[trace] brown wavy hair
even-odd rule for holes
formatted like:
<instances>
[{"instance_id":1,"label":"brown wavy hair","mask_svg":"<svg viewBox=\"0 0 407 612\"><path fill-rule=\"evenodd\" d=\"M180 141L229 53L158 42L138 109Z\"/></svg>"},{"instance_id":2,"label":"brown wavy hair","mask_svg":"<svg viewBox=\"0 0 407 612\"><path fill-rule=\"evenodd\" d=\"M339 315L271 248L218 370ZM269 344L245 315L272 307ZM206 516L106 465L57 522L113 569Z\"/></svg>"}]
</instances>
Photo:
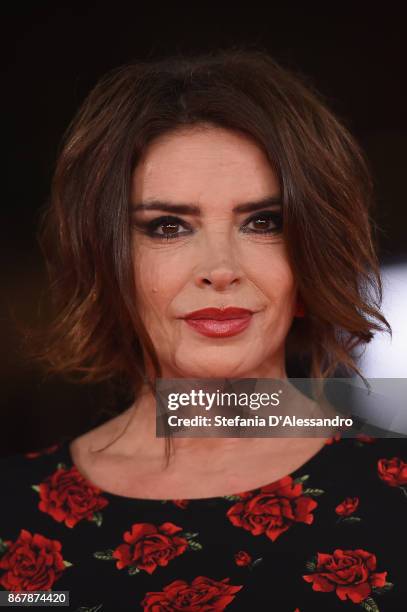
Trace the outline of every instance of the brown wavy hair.
<instances>
[{"instance_id":1,"label":"brown wavy hair","mask_svg":"<svg viewBox=\"0 0 407 612\"><path fill-rule=\"evenodd\" d=\"M139 61L119 67L103 77L89 93L63 137L53 178L49 201L41 211L38 239L46 261L53 314L46 328L25 333L25 349L30 358L41 362L48 372L60 373L75 381L96 382L121 379L135 399L145 379L144 349L150 358L157 377L161 376L160 364L147 331L143 326L137 310L137 296L133 278L131 245L130 196L132 173L147 145L154 139L177 128L203 123L241 131L253 138L264 151L279 179L283 206L283 231L288 253L307 316L294 320L286 341L287 355L308 356L310 377L323 378L333 374L339 367L362 376L355 362L354 349L371 341L375 331L392 331L380 310L382 289L372 216L373 186L366 159L349 131L332 113L322 97L304 77L282 67L263 50L246 49L239 46L187 57L181 54L152 61Z\"/></svg>"}]
</instances>

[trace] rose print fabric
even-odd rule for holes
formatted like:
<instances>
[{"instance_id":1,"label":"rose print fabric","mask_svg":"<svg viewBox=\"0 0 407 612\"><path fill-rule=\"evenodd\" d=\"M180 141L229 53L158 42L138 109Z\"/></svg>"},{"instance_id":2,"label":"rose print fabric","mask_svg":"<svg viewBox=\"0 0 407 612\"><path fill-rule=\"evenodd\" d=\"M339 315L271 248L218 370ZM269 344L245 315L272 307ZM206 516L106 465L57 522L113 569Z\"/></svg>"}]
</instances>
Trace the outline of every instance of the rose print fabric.
<instances>
[{"instance_id":1,"label":"rose print fabric","mask_svg":"<svg viewBox=\"0 0 407 612\"><path fill-rule=\"evenodd\" d=\"M250 491L241 491L229 496L197 499L152 500L121 497L101 490L85 479L72 462L68 440L40 451L0 459L0 589L9 591L64 590L70 592L70 609L79 612L122 612L140 610L151 612L245 611L308 612L385 612L407 610L407 439L381 439L360 435L357 439L329 438L323 448L299 469L275 482Z\"/></svg>"}]
</instances>

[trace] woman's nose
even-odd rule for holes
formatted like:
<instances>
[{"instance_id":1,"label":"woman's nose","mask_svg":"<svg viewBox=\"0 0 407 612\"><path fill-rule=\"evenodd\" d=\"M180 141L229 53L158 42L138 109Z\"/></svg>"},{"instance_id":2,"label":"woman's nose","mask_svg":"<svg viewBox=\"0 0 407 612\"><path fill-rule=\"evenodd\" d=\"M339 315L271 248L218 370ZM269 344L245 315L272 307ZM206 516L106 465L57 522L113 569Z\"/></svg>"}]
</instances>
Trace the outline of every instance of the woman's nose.
<instances>
[{"instance_id":1,"label":"woman's nose","mask_svg":"<svg viewBox=\"0 0 407 612\"><path fill-rule=\"evenodd\" d=\"M218 235L218 240L209 242L200 254L200 261L195 274L195 283L200 287L212 285L214 289L221 291L226 289L231 286L239 284L242 278L242 274L236 253L235 253L229 237L220 238Z\"/></svg>"},{"instance_id":2,"label":"woman's nose","mask_svg":"<svg viewBox=\"0 0 407 612\"><path fill-rule=\"evenodd\" d=\"M212 285L215 290L222 291L230 286L238 284L240 281L239 275L226 264L217 267L204 273L198 275L197 279L197 283L199 286Z\"/></svg>"}]
</instances>

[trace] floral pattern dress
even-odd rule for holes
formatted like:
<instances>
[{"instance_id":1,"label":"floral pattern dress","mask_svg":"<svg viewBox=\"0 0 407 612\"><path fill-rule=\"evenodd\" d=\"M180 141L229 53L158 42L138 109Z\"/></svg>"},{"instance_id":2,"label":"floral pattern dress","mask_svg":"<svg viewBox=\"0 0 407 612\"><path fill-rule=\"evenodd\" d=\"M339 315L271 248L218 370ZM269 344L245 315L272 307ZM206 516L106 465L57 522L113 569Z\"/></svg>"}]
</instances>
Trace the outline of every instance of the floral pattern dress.
<instances>
[{"instance_id":1,"label":"floral pattern dress","mask_svg":"<svg viewBox=\"0 0 407 612\"><path fill-rule=\"evenodd\" d=\"M41 451L19 454L0 459L0 589L13 592L69 591L70 603L68 609L78 612L121 612L141 610L152 612L239 611L314 612L386 612L407 610L407 439L381 439L360 435L353 439L337 436L328 439L320 451L294 472L266 486L228 496L196 499L149 500L114 495L97 488L79 472L71 458L68 439Z\"/></svg>"}]
</instances>

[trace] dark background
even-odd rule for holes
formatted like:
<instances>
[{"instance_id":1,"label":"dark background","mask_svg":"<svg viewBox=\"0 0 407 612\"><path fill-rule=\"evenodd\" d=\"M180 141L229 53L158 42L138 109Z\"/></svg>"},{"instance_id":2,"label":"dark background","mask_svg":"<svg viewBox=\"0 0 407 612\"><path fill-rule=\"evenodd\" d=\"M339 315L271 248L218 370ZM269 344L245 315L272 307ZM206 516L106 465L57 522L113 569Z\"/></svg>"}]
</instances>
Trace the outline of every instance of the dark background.
<instances>
[{"instance_id":1,"label":"dark background","mask_svg":"<svg viewBox=\"0 0 407 612\"><path fill-rule=\"evenodd\" d=\"M55 378L45 379L38 369L25 361L19 350L14 316L28 323L35 321L39 298L45 286L45 273L35 233L39 210L47 197L58 145L63 132L87 93L106 71L132 59L146 59L174 52L197 52L239 43L267 50L284 65L306 74L326 98L330 106L350 129L366 152L375 178L378 207L374 217L381 229L379 234L381 262L407 261L407 216L405 180L407 164L406 143L406 56L405 15L391 3L358 7L341 5L335 10L268 3L263 6L252 2L240 5L233 3L108 3L36 2L3 11L3 100L7 103L2 115L2 142L7 160L2 206L3 213L1 251L3 267L3 307L1 317L2 344L4 355L1 372L2 424L2 455L51 445L61 435L72 435L89 429L105 398L104 386L77 386Z\"/></svg>"}]
</instances>

